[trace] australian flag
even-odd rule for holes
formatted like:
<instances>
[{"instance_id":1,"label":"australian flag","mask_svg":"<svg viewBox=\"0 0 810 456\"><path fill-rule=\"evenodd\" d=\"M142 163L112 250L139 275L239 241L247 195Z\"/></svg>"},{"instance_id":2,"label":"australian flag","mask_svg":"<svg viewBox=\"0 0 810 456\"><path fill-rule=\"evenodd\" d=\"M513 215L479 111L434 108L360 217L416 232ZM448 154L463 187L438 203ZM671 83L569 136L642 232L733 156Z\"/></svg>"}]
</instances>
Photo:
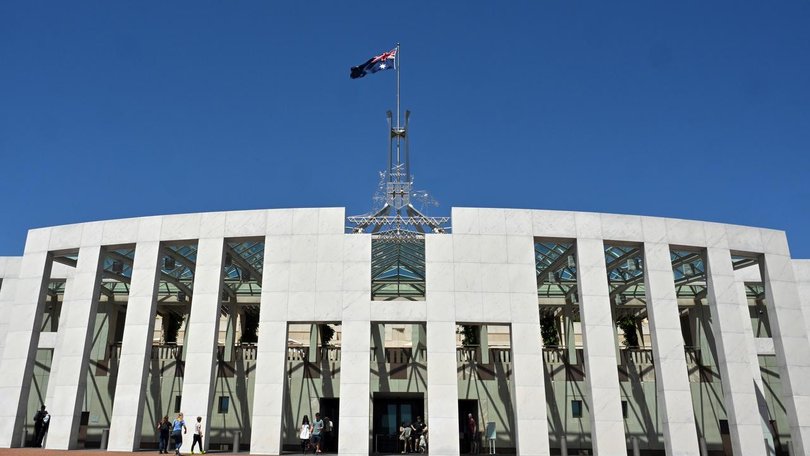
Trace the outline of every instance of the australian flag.
<instances>
[{"instance_id":1,"label":"australian flag","mask_svg":"<svg viewBox=\"0 0 810 456\"><path fill-rule=\"evenodd\" d=\"M381 54L372 58L360 65L351 68L351 79L361 78L370 73L375 73L379 71L396 68L396 58L397 48Z\"/></svg>"}]
</instances>

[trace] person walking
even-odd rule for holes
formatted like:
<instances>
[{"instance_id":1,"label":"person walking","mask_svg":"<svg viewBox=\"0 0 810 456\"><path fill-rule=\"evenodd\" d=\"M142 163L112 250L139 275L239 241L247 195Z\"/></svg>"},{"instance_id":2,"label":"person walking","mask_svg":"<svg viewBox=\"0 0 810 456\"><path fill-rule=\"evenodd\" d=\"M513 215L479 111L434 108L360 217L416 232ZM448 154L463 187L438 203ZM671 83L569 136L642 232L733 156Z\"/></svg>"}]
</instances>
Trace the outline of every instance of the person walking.
<instances>
[{"instance_id":1,"label":"person walking","mask_svg":"<svg viewBox=\"0 0 810 456\"><path fill-rule=\"evenodd\" d=\"M202 425L201 423L202 417L198 416L193 436L193 441L191 449L191 454L195 454L194 451L195 445L199 446L200 451L201 455L206 453L204 449L203 444L202 437L203 439Z\"/></svg>"},{"instance_id":2,"label":"person walking","mask_svg":"<svg viewBox=\"0 0 810 456\"><path fill-rule=\"evenodd\" d=\"M159 434L159 454L168 454L168 448L171 428L171 424L168 419L168 416L164 416L157 424L157 430Z\"/></svg>"},{"instance_id":3,"label":"person walking","mask_svg":"<svg viewBox=\"0 0 810 456\"><path fill-rule=\"evenodd\" d=\"M175 455L181 456L180 449L182 445L182 435L187 433L186 422L185 424L183 412L182 412L177 415L177 418L173 421L172 426L172 437L174 441L175 449Z\"/></svg>"},{"instance_id":4,"label":"person walking","mask_svg":"<svg viewBox=\"0 0 810 456\"><path fill-rule=\"evenodd\" d=\"M301 425L299 429L299 437L302 451L303 455L307 453L309 447L311 434L311 428L309 420L308 415L304 415Z\"/></svg>"},{"instance_id":5,"label":"person walking","mask_svg":"<svg viewBox=\"0 0 810 456\"><path fill-rule=\"evenodd\" d=\"M316 453L321 453L321 443L322 433L324 428L324 424L319 412L315 414L315 419L312 425L312 435L311 439Z\"/></svg>"}]
</instances>

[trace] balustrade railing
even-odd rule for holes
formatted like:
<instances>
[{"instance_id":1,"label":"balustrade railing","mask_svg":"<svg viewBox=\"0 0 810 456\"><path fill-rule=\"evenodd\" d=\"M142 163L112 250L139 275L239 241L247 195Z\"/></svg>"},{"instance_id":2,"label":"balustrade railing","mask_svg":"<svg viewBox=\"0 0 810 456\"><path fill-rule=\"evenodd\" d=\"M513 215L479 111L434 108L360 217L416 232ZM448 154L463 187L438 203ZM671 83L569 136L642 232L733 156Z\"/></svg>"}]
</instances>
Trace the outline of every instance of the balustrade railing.
<instances>
[{"instance_id":1,"label":"balustrade railing","mask_svg":"<svg viewBox=\"0 0 810 456\"><path fill-rule=\"evenodd\" d=\"M331 362L337 362L341 360L341 351L340 347L328 346L330 347L320 347L316 348L317 354L316 360L319 362L325 359ZM288 346L287 351L287 361L296 361L301 362L309 360L310 347L302 347Z\"/></svg>"},{"instance_id":2,"label":"balustrade railing","mask_svg":"<svg viewBox=\"0 0 810 456\"><path fill-rule=\"evenodd\" d=\"M637 365L653 365L653 358L652 349L648 348L625 348L620 351L622 354L624 362L629 364L631 363Z\"/></svg>"},{"instance_id":3,"label":"balustrade railing","mask_svg":"<svg viewBox=\"0 0 810 456\"><path fill-rule=\"evenodd\" d=\"M371 347L370 354L370 358L371 362L377 363L382 361L389 364L401 364L410 363L414 357L413 349L408 347L391 347L383 349L383 360L379 359L380 350ZM424 359L426 355L426 349L418 349L418 352L415 357Z\"/></svg>"},{"instance_id":4,"label":"balustrade railing","mask_svg":"<svg viewBox=\"0 0 810 456\"><path fill-rule=\"evenodd\" d=\"M470 363L474 362L478 363L482 363L481 350L479 346L463 346L456 349L457 359L457 363ZM511 363L511 349L499 347L491 347L489 350L489 363Z\"/></svg>"}]
</instances>

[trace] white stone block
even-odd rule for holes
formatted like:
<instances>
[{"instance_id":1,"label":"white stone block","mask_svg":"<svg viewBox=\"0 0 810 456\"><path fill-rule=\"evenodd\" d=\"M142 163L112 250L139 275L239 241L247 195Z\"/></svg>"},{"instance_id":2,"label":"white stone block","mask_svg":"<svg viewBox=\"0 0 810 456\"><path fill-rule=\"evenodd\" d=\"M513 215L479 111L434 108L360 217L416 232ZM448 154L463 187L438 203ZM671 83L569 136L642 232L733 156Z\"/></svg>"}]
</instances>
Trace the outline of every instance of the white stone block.
<instances>
[{"instance_id":1,"label":"white stone block","mask_svg":"<svg viewBox=\"0 0 810 456\"><path fill-rule=\"evenodd\" d=\"M698 222L676 219L666 219L667 233L667 237L669 245L688 246L706 246L704 227L702 222Z\"/></svg>"},{"instance_id":2,"label":"white stone block","mask_svg":"<svg viewBox=\"0 0 810 456\"><path fill-rule=\"evenodd\" d=\"M344 255L343 242L348 236L341 234L318 235L317 246L317 256L316 258L318 262L331 262L329 263L344 261Z\"/></svg>"},{"instance_id":3,"label":"white stone block","mask_svg":"<svg viewBox=\"0 0 810 456\"><path fill-rule=\"evenodd\" d=\"M267 214L261 210L253 210L251 211L237 211L227 212L225 226L225 237L247 237L264 236L266 233L266 226Z\"/></svg>"},{"instance_id":4,"label":"white stone block","mask_svg":"<svg viewBox=\"0 0 810 456\"><path fill-rule=\"evenodd\" d=\"M480 253L480 261L486 263L507 263L507 236L497 236L483 235L479 237Z\"/></svg>"},{"instance_id":5,"label":"white stone block","mask_svg":"<svg viewBox=\"0 0 810 456\"><path fill-rule=\"evenodd\" d=\"M537 237L547 237L554 238L558 237L565 238L575 238L577 234L575 216L575 212L551 211L532 211L533 234Z\"/></svg>"},{"instance_id":6,"label":"white stone block","mask_svg":"<svg viewBox=\"0 0 810 456\"><path fill-rule=\"evenodd\" d=\"M268 236L287 235L293 234L293 209L278 209L266 211L266 232Z\"/></svg>"},{"instance_id":7,"label":"white stone block","mask_svg":"<svg viewBox=\"0 0 810 456\"><path fill-rule=\"evenodd\" d=\"M428 287L426 305L428 321L443 322L455 322L455 300L454 293L438 291L429 289Z\"/></svg>"},{"instance_id":8,"label":"white stone block","mask_svg":"<svg viewBox=\"0 0 810 456\"><path fill-rule=\"evenodd\" d=\"M350 262L363 262L370 263L371 259L371 235L367 234L351 234L344 236L343 247L343 261Z\"/></svg>"},{"instance_id":9,"label":"white stone block","mask_svg":"<svg viewBox=\"0 0 810 456\"><path fill-rule=\"evenodd\" d=\"M453 207L451 209L452 231L454 235L475 234L480 234L479 218L478 213L479 209L475 208L465 208Z\"/></svg>"},{"instance_id":10,"label":"white stone block","mask_svg":"<svg viewBox=\"0 0 810 456\"><path fill-rule=\"evenodd\" d=\"M601 237L608 240L638 242L642 241L644 237L642 226L641 217L626 215L600 214L601 220L602 232Z\"/></svg>"},{"instance_id":11,"label":"white stone block","mask_svg":"<svg viewBox=\"0 0 810 456\"><path fill-rule=\"evenodd\" d=\"M483 302L482 293L478 291L474 292L456 292L455 299L456 320L460 322L471 323L479 322L483 320Z\"/></svg>"},{"instance_id":12,"label":"white stone block","mask_svg":"<svg viewBox=\"0 0 810 456\"><path fill-rule=\"evenodd\" d=\"M27 253L47 252L49 249L51 229L50 228L29 229L26 241L24 253L29 254Z\"/></svg>"},{"instance_id":13,"label":"white stone block","mask_svg":"<svg viewBox=\"0 0 810 456\"><path fill-rule=\"evenodd\" d=\"M345 218L345 208L319 208L318 233L323 234L344 234L346 225Z\"/></svg>"},{"instance_id":14,"label":"white stone block","mask_svg":"<svg viewBox=\"0 0 810 456\"><path fill-rule=\"evenodd\" d=\"M502 209L496 209L482 208L478 210L480 234L485 235L506 235L505 211Z\"/></svg>"},{"instance_id":15,"label":"white stone block","mask_svg":"<svg viewBox=\"0 0 810 456\"><path fill-rule=\"evenodd\" d=\"M755 228L751 228L732 225L725 225L728 242L728 247L732 250L752 252L763 252L763 247L761 235L761 230Z\"/></svg>"},{"instance_id":16,"label":"white stone block","mask_svg":"<svg viewBox=\"0 0 810 456\"><path fill-rule=\"evenodd\" d=\"M600 214L594 213L577 212L575 214L577 239L601 239L602 235L601 218Z\"/></svg>"},{"instance_id":17,"label":"white stone block","mask_svg":"<svg viewBox=\"0 0 810 456\"><path fill-rule=\"evenodd\" d=\"M294 234L317 234L319 227L319 209L315 208L308 208L306 209L293 209L293 214L292 229Z\"/></svg>"},{"instance_id":18,"label":"white stone block","mask_svg":"<svg viewBox=\"0 0 810 456\"><path fill-rule=\"evenodd\" d=\"M528 210L508 209L505 212L506 235L525 236L533 236L533 231L532 212Z\"/></svg>"},{"instance_id":19,"label":"white stone block","mask_svg":"<svg viewBox=\"0 0 810 456\"><path fill-rule=\"evenodd\" d=\"M81 243L82 237L83 225L79 224L74 224L70 225L64 225L51 228L51 235L49 241L49 250L54 251L77 248Z\"/></svg>"}]
</instances>

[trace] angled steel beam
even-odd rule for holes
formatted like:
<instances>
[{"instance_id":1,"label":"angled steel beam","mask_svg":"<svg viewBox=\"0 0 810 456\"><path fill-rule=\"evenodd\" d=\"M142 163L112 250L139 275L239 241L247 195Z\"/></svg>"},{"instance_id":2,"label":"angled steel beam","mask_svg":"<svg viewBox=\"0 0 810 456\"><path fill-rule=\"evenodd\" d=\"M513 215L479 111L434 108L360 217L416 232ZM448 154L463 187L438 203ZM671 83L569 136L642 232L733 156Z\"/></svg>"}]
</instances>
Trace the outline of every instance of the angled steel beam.
<instances>
[{"instance_id":1,"label":"angled steel beam","mask_svg":"<svg viewBox=\"0 0 810 456\"><path fill-rule=\"evenodd\" d=\"M232 261L238 265L241 268L248 271L250 274L251 279L256 281L260 287L262 284L262 274L238 253L229 245L226 242L225 249L227 254L230 254Z\"/></svg>"},{"instance_id":2,"label":"angled steel beam","mask_svg":"<svg viewBox=\"0 0 810 456\"><path fill-rule=\"evenodd\" d=\"M54 256L52 261L59 263L75 268L77 265L77 260L62 256Z\"/></svg>"},{"instance_id":3,"label":"angled steel beam","mask_svg":"<svg viewBox=\"0 0 810 456\"><path fill-rule=\"evenodd\" d=\"M166 247L162 249L164 255L171 257L180 263L188 268L194 275L195 271L195 262L190 259L185 257L177 252L170 248Z\"/></svg>"}]
</instances>

